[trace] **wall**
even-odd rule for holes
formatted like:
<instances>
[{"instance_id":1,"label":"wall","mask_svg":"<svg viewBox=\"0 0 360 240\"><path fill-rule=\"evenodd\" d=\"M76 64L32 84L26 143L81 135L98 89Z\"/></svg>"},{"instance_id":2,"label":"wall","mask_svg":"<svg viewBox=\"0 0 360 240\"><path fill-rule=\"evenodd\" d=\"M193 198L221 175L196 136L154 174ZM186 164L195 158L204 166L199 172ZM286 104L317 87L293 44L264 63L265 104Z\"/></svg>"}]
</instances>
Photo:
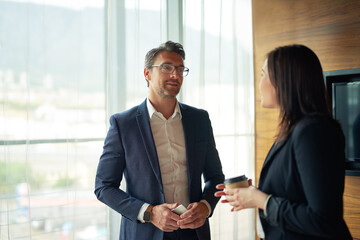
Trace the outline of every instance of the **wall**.
<instances>
[{"instance_id":1,"label":"wall","mask_svg":"<svg viewBox=\"0 0 360 240\"><path fill-rule=\"evenodd\" d=\"M278 118L278 111L261 108L258 87L262 66L267 52L278 46L297 43L306 45L312 49L319 57L324 71L329 71L356 68L360 68L360 0L304 0L300 1L292 0L253 0L254 63L255 75L255 129L256 137L255 141L256 177L258 181L262 165L268 151L273 141ZM360 177L353 177L347 176L345 181L344 206L344 217L355 240L360 238Z\"/></svg>"}]
</instances>

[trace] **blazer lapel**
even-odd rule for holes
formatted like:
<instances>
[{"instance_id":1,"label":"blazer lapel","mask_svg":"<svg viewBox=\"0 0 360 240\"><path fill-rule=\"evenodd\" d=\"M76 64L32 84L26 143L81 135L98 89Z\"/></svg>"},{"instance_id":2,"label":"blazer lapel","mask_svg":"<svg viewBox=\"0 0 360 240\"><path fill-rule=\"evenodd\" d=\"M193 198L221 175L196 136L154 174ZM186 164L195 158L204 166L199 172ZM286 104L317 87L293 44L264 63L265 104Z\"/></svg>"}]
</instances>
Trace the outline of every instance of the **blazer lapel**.
<instances>
[{"instance_id":1,"label":"blazer lapel","mask_svg":"<svg viewBox=\"0 0 360 240\"><path fill-rule=\"evenodd\" d=\"M179 103L180 109L181 110L183 127L185 141L186 155L188 174L188 181L189 187L191 182L191 177L196 167L194 161L190 161L191 159L195 159L195 155L194 157L195 151L194 147L195 145L195 131L193 122L191 118L191 115L185 105Z\"/></svg>"},{"instance_id":2,"label":"blazer lapel","mask_svg":"<svg viewBox=\"0 0 360 240\"><path fill-rule=\"evenodd\" d=\"M274 157L286 143L288 140L289 142L290 135L289 137L279 144L274 143L268 153L267 157L265 159L263 166L263 168L267 167L271 162L272 161Z\"/></svg>"},{"instance_id":3,"label":"blazer lapel","mask_svg":"<svg viewBox=\"0 0 360 240\"><path fill-rule=\"evenodd\" d=\"M259 187L261 187L261 182L262 176L266 175L266 173L268 169L271 164L271 163L276 155L285 144L288 140L287 138L286 140L278 145L277 145L274 143L269 151L268 155L266 157L261 171L260 178Z\"/></svg>"},{"instance_id":4,"label":"blazer lapel","mask_svg":"<svg viewBox=\"0 0 360 240\"><path fill-rule=\"evenodd\" d=\"M138 110L136 117L136 119L145 149L153 171L161 187L163 187L162 184L160 168L155 144L154 142L150 124L148 110L147 112L146 100L141 104L139 105Z\"/></svg>"},{"instance_id":5,"label":"blazer lapel","mask_svg":"<svg viewBox=\"0 0 360 240\"><path fill-rule=\"evenodd\" d=\"M277 145L276 147L275 142L270 149L265 159L263 166L264 169L265 167L265 166L269 165L272 160L274 156L278 150Z\"/></svg>"}]
</instances>

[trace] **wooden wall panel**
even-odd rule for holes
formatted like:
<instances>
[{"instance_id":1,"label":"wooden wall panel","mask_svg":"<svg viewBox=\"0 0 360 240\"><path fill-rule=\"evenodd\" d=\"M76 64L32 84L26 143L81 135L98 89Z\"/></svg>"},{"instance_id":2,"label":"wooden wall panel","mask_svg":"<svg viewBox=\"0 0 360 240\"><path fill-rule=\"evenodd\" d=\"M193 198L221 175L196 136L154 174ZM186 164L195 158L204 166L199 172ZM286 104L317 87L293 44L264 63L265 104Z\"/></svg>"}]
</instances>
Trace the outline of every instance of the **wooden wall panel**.
<instances>
[{"instance_id":1,"label":"wooden wall panel","mask_svg":"<svg viewBox=\"0 0 360 240\"><path fill-rule=\"evenodd\" d=\"M324 71L329 71L356 68L360 68L360 0L315 0L253 0L254 67L255 69L255 128L256 136L255 141L256 177L257 183L262 165L267 153L273 142L276 128L278 123L278 111L274 110L261 108L258 87L262 66L267 53L277 46L292 44L296 43L305 45L311 48L318 56L321 62ZM354 239L360 239L360 177L346 177L346 183L344 197L344 215Z\"/></svg>"},{"instance_id":2,"label":"wooden wall panel","mask_svg":"<svg viewBox=\"0 0 360 240\"><path fill-rule=\"evenodd\" d=\"M348 226L351 231L352 235L355 239L360 239L360 186L360 182L359 177L349 176L347 176L345 180L346 188L345 186L344 201L345 199L344 211L345 219Z\"/></svg>"}]
</instances>

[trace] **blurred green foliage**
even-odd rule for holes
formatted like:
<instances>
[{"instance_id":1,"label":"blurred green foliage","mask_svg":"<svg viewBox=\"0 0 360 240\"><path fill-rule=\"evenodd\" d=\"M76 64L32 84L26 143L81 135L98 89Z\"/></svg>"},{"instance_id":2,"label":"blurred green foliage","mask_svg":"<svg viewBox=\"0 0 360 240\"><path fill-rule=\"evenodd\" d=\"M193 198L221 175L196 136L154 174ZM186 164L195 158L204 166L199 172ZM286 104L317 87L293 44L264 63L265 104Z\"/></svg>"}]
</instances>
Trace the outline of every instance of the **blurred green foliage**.
<instances>
[{"instance_id":1,"label":"blurred green foliage","mask_svg":"<svg viewBox=\"0 0 360 240\"><path fill-rule=\"evenodd\" d=\"M74 186L76 180L67 176L62 176L58 177L54 184L50 186L45 186L49 184L44 175L40 174L35 174L32 170L30 166L24 162L0 162L0 194L15 194L17 185L21 183L28 183L31 190L36 190L40 189L44 186L54 188L62 188L72 186Z\"/></svg>"}]
</instances>

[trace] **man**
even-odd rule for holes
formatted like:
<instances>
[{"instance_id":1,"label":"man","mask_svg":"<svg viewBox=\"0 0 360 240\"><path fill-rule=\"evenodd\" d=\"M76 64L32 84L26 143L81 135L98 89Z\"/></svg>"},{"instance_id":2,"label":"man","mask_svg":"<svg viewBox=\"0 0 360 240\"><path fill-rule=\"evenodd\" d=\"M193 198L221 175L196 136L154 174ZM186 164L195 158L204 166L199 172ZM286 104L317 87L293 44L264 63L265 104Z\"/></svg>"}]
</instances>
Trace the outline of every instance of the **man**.
<instances>
[{"instance_id":1,"label":"man","mask_svg":"<svg viewBox=\"0 0 360 240\"><path fill-rule=\"evenodd\" d=\"M121 222L120 239L133 240L150 239L158 240L167 239L210 239L210 232L208 219L212 214L219 199L213 196L216 191L215 186L225 180L215 143L209 117L206 111L194 108L178 102L176 97L180 90L184 78L190 70L184 66L185 53L181 44L169 41L149 51L146 56L144 74L149 90L148 98L141 104L127 111L111 116L110 121L111 125L104 143L103 153L100 159L97 171L95 186L95 193L98 199L120 213L123 217ZM180 204L184 205L187 209L185 213L178 215L171 210L175 208ZM126 192L119 189L123 173L125 178L127 188ZM201 174L205 183L203 191L201 187Z\"/></svg>"}]
</instances>

